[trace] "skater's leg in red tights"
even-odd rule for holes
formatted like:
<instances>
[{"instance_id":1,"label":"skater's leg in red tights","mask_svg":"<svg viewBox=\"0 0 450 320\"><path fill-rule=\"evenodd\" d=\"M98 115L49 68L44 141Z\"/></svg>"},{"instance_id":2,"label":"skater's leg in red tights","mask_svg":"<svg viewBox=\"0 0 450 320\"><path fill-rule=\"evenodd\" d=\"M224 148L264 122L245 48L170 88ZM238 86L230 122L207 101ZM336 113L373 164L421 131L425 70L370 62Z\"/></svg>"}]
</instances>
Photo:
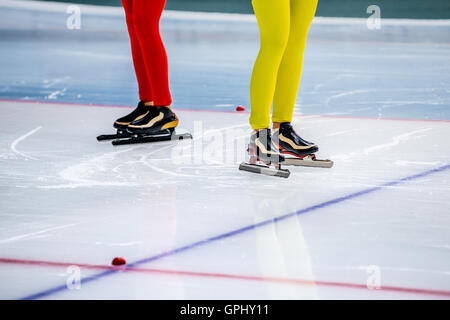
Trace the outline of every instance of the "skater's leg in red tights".
<instances>
[{"instance_id":1,"label":"skater's leg in red tights","mask_svg":"<svg viewBox=\"0 0 450 320\"><path fill-rule=\"evenodd\" d=\"M122 0L122 4L124 8L126 17L126 21L131 44L131 48L134 66L138 84L140 100L147 102L153 102L153 97L151 84L147 74L143 57L142 50L138 41L134 25L133 12L133 0Z\"/></svg>"},{"instance_id":2,"label":"skater's leg in red tights","mask_svg":"<svg viewBox=\"0 0 450 320\"><path fill-rule=\"evenodd\" d=\"M134 26L144 63L147 76L151 84L153 103L157 106L170 106L172 102L169 86L168 73L168 64L166 51L160 35L159 26L160 18L165 5L165 0L132 0L132 14ZM140 70L139 72L144 72Z\"/></svg>"}]
</instances>

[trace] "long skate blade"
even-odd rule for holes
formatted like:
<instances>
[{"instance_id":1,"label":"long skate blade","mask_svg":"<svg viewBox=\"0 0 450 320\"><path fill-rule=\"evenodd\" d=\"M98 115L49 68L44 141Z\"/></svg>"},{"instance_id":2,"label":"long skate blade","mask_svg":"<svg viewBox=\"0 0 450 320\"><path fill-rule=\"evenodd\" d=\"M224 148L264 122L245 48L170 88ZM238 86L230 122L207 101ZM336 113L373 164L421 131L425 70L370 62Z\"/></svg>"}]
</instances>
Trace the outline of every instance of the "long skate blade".
<instances>
[{"instance_id":1,"label":"long skate blade","mask_svg":"<svg viewBox=\"0 0 450 320\"><path fill-rule=\"evenodd\" d=\"M147 143L166 141L177 140L192 139L192 135L189 133L186 133L182 134L175 134L169 135L171 134L163 135L140 135L132 136L131 138L114 140L115 141L112 141L113 146L134 144Z\"/></svg>"},{"instance_id":2,"label":"long skate blade","mask_svg":"<svg viewBox=\"0 0 450 320\"><path fill-rule=\"evenodd\" d=\"M285 165L298 166L313 167L328 168L332 168L334 164L334 162L330 160L322 160L316 159L312 160L311 158L303 158L305 159L297 158L285 158L285 161L282 163Z\"/></svg>"},{"instance_id":3,"label":"long skate blade","mask_svg":"<svg viewBox=\"0 0 450 320\"><path fill-rule=\"evenodd\" d=\"M253 173L262 174L271 176L275 176L279 177L288 178L290 174L290 171L286 169L278 169L256 164L241 163L239 167L239 170L245 171Z\"/></svg>"},{"instance_id":4,"label":"long skate blade","mask_svg":"<svg viewBox=\"0 0 450 320\"><path fill-rule=\"evenodd\" d=\"M127 138L131 137L131 134L126 132L124 133L118 133L114 134L102 135L97 136L97 140L100 141L114 140L117 139Z\"/></svg>"}]
</instances>

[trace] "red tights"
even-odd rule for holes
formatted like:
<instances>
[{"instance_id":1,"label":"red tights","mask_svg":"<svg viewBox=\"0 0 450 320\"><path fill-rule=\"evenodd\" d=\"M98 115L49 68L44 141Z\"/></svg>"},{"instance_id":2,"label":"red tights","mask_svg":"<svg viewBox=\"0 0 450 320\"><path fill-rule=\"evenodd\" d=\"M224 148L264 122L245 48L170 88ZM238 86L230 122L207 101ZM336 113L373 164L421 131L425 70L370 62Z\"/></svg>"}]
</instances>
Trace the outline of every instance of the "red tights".
<instances>
[{"instance_id":1,"label":"red tights","mask_svg":"<svg viewBox=\"0 0 450 320\"><path fill-rule=\"evenodd\" d=\"M140 100L147 102L153 101L155 106L167 106L172 103L168 78L168 63L166 51L160 35L159 26L159 22L166 0L122 0L126 16L126 21L130 38L133 61L138 83Z\"/></svg>"}]
</instances>

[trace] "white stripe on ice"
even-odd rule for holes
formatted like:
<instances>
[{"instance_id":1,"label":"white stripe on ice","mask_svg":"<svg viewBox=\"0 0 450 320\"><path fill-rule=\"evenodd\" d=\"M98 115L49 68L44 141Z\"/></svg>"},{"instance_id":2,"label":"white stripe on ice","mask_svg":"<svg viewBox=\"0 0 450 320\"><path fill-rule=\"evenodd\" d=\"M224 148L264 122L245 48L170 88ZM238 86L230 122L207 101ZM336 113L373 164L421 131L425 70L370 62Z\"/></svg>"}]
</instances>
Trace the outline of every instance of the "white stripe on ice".
<instances>
[{"instance_id":1,"label":"white stripe on ice","mask_svg":"<svg viewBox=\"0 0 450 320\"><path fill-rule=\"evenodd\" d=\"M64 96L67 89L67 88L62 89L64 90L57 90L49 94L46 98L49 100L54 100L60 96Z\"/></svg>"},{"instance_id":2,"label":"white stripe on ice","mask_svg":"<svg viewBox=\"0 0 450 320\"><path fill-rule=\"evenodd\" d=\"M109 163L117 156L122 153L126 153L139 147L131 147L123 150L110 152L101 155L76 164L62 170L58 175L65 180L70 181L70 183L56 185L38 186L38 188L45 189L66 189L81 188L102 186L113 187L124 187L135 186L139 184L126 181L126 182L113 180L109 181L100 181L84 178L89 176L91 171L98 172L102 170L106 170L104 164Z\"/></svg>"},{"instance_id":3,"label":"white stripe on ice","mask_svg":"<svg viewBox=\"0 0 450 320\"><path fill-rule=\"evenodd\" d=\"M39 160L23 153L17 150L17 146L19 143L35 133L42 128L41 126L34 129L22 136L12 142L10 147L13 152L27 159L34 160Z\"/></svg>"},{"instance_id":4,"label":"white stripe on ice","mask_svg":"<svg viewBox=\"0 0 450 320\"><path fill-rule=\"evenodd\" d=\"M419 133L426 132L432 129L430 128L423 128L425 129L421 129L413 131L396 136L393 137L391 142L374 146L364 149L364 153L366 154L382 149L390 148L410 139L410 137L411 137Z\"/></svg>"},{"instance_id":5,"label":"white stripe on ice","mask_svg":"<svg viewBox=\"0 0 450 320\"><path fill-rule=\"evenodd\" d=\"M1 240L0 239L0 244L3 244L12 242L26 238L42 234L47 232L65 228L77 225L78 223L71 223L73 224L68 224L50 228L26 234L24 234L17 236Z\"/></svg>"},{"instance_id":6,"label":"white stripe on ice","mask_svg":"<svg viewBox=\"0 0 450 320\"><path fill-rule=\"evenodd\" d=\"M360 90L355 90L343 92L338 94L336 94L327 98L325 102L326 105L329 105L330 101L332 100L346 96L358 94L364 93L368 93L374 91L374 89L358 89Z\"/></svg>"},{"instance_id":7,"label":"white stripe on ice","mask_svg":"<svg viewBox=\"0 0 450 320\"><path fill-rule=\"evenodd\" d=\"M421 128L423 129L416 130L399 135L392 137L391 142L386 143L382 144L378 144L364 149L361 151L357 151L344 154L340 154L332 155L331 158L336 161L336 160L345 161L354 158L360 154L364 154L366 155L370 153L384 149L388 149L401 143L410 140L410 138L420 133L427 132L433 128Z\"/></svg>"}]
</instances>

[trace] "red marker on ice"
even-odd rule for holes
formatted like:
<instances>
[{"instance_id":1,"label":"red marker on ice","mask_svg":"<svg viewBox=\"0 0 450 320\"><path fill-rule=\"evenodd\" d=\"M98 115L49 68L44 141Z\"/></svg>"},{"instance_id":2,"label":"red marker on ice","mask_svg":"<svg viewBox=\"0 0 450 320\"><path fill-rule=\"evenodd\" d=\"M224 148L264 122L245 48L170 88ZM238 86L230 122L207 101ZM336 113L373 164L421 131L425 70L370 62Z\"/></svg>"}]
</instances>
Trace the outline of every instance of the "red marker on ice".
<instances>
[{"instance_id":1,"label":"red marker on ice","mask_svg":"<svg viewBox=\"0 0 450 320\"><path fill-rule=\"evenodd\" d=\"M112 261L112 265L117 266L125 265L126 264L126 260L124 258L120 257L115 257Z\"/></svg>"}]
</instances>

